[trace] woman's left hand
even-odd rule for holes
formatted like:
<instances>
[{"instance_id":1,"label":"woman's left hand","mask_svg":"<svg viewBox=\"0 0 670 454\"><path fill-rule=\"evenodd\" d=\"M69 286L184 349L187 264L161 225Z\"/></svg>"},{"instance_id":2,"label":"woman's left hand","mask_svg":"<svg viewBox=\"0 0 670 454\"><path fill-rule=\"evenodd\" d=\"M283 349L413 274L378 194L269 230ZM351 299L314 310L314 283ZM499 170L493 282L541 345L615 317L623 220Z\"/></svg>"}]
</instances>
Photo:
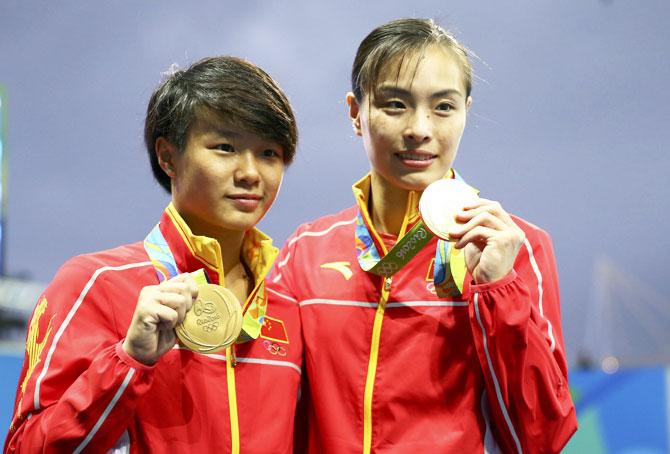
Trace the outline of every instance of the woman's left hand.
<instances>
[{"instance_id":1,"label":"woman's left hand","mask_svg":"<svg viewBox=\"0 0 670 454\"><path fill-rule=\"evenodd\" d=\"M460 225L448 234L455 243L455 247L459 249L464 248L466 267L478 285L493 282L507 275L512 269L519 250L525 238L525 234L514 222L510 216L498 202L480 198L476 203L467 206L457 214L456 218Z\"/></svg>"}]
</instances>

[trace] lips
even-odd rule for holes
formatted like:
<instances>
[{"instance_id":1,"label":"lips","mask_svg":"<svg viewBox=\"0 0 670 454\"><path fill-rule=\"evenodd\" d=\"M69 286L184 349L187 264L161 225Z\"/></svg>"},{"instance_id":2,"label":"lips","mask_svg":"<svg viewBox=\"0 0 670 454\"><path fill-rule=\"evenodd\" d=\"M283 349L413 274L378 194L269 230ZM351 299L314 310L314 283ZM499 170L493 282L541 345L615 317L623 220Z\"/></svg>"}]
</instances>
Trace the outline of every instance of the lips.
<instances>
[{"instance_id":1,"label":"lips","mask_svg":"<svg viewBox=\"0 0 670 454\"><path fill-rule=\"evenodd\" d=\"M437 157L437 155L421 150L410 150L406 151L395 153L395 156L406 166L414 168L424 168L430 166Z\"/></svg>"},{"instance_id":2,"label":"lips","mask_svg":"<svg viewBox=\"0 0 670 454\"><path fill-rule=\"evenodd\" d=\"M260 200L262 197L260 195L250 194L242 193L244 194L236 194L228 195L227 197L234 199L241 199Z\"/></svg>"},{"instance_id":3,"label":"lips","mask_svg":"<svg viewBox=\"0 0 670 454\"><path fill-rule=\"evenodd\" d=\"M227 198L231 199L237 207L245 211L252 211L256 209L259 205L263 196L247 193L240 193L238 194L232 194L227 196Z\"/></svg>"}]
</instances>

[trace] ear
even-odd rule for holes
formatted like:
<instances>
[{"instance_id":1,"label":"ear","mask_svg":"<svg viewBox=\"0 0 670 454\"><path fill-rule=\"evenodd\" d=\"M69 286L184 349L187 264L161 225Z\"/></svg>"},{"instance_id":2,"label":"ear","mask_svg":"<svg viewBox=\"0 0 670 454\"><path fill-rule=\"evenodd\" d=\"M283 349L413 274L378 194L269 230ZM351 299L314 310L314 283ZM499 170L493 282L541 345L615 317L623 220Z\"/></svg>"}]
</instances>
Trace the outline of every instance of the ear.
<instances>
[{"instance_id":1,"label":"ear","mask_svg":"<svg viewBox=\"0 0 670 454\"><path fill-rule=\"evenodd\" d=\"M352 91L346 94L346 101L349 108L349 115L352 121L353 128L356 135L360 136L362 135L361 128L360 111L360 107Z\"/></svg>"},{"instance_id":2,"label":"ear","mask_svg":"<svg viewBox=\"0 0 670 454\"><path fill-rule=\"evenodd\" d=\"M465 103L466 107L466 112L469 112L469 110L472 104L472 97L470 96L468 96Z\"/></svg>"},{"instance_id":3,"label":"ear","mask_svg":"<svg viewBox=\"0 0 670 454\"><path fill-rule=\"evenodd\" d=\"M155 151L158 163L161 168L170 178L174 178L176 174L175 171L175 160L177 155L177 151L176 147L163 137L158 137L155 143L154 151Z\"/></svg>"}]
</instances>

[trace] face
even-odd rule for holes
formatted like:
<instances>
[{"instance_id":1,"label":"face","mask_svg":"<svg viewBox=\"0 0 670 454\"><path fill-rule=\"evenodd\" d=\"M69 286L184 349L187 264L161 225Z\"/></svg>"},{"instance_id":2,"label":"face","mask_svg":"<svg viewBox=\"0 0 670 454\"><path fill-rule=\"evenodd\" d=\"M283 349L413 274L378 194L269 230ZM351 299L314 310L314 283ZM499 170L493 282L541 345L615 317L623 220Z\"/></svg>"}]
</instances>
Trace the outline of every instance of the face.
<instances>
[{"instance_id":1,"label":"face","mask_svg":"<svg viewBox=\"0 0 670 454\"><path fill-rule=\"evenodd\" d=\"M436 44L412 55L407 55L402 63L392 62L382 69L375 93L366 95L359 106L351 92L347 97L355 132L362 137L374 177L380 178L384 183L401 189L421 191L429 184L445 176L454 161L466 121L466 113L471 102L471 98L466 98L462 70L455 56L448 50Z\"/></svg>"},{"instance_id":2,"label":"face","mask_svg":"<svg viewBox=\"0 0 670 454\"><path fill-rule=\"evenodd\" d=\"M164 139L157 140L157 151L161 165L172 180L172 199L178 211L196 234L218 238L227 232L243 232L256 225L274 202L284 174L283 150L278 144L233 126L213 115L200 115L188 133L186 146L184 152L179 152Z\"/></svg>"}]
</instances>

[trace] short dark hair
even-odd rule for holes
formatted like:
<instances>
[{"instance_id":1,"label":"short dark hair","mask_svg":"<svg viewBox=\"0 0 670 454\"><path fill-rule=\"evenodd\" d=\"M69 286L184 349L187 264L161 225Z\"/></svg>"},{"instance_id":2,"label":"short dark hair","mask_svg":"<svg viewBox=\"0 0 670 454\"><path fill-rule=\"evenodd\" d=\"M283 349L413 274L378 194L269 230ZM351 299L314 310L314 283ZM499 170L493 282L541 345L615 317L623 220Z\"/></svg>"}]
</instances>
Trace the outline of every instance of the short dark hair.
<instances>
[{"instance_id":1,"label":"short dark hair","mask_svg":"<svg viewBox=\"0 0 670 454\"><path fill-rule=\"evenodd\" d=\"M404 56L410 53L424 49L433 44L439 44L452 51L457 58L461 67L466 91L466 98L470 95L472 87L472 69L466 48L462 45L449 33L430 19L403 18L389 22L376 28L366 36L360 44L353 65L351 75L352 90L359 104L363 99L364 95L372 93L385 64L391 61L398 56Z\"/></svg>"},{"instance_id":2,"label":"short dark hair","mask_svg":"<svg viewBox=\"0 0 670 454\"><path fill-rule=\"evenodd\" d=\"M154 91L148 104L145 122L144 138L154 176L162 187L171 193L171 180L159 165L155 150L156 139L163 137L181 152L185 149L189 131L195 122L198 112L204 109L219 115L237 127L277 143L282 147L284 164L290 164L295 156L297 137L297 128L294 114L286 96L277 83L262 69L242 59L228 56L207 57L184 69L173 70Z\"/></svg>"}]
</instances>

